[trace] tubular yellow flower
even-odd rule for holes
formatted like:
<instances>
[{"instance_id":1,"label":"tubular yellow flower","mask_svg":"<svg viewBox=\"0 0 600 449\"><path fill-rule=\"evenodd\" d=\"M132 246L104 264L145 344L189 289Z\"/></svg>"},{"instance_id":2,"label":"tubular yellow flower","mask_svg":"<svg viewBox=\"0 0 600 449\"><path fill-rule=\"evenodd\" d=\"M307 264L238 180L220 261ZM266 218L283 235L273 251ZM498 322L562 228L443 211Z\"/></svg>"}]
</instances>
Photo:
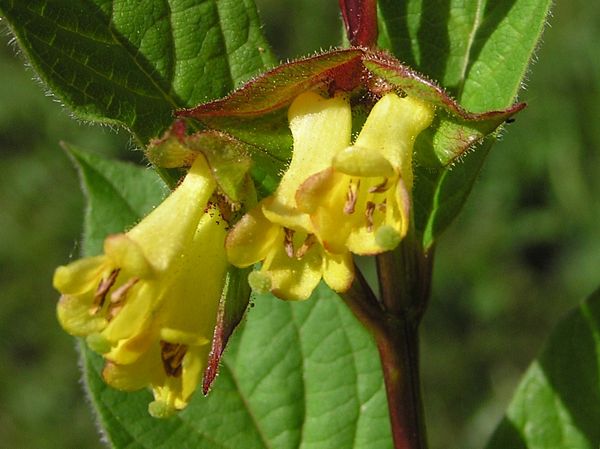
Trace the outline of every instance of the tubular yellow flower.
<instances>
[{"instance_id":1,"label":"tubular yellow flower","mask_svg":"<svg viewBox=\"0 0 600 449\"><path fill-rule=\"evenodd\" d=\"M68 333L84 337L91 348L102 354L108 362L103 375L108 384L120 389L131 390L152 386L155 398L149 409L154 415L163 416L185 407L205 368L215 325L218 303L221 295L227 268L224 246L226 225L210 199L216 187L206 160L199 154L181 185L159 206L127 233L110 236L104 241L104 255L86 258L58 268L54 276L54 287L62 293L57 309L59 321Z\"/></svg>"},{"instance_id":2,"label":"tubular yellow flower","mask_svg":"<svg viewBox=\"0 0 600 449\"><path fill-rule=\"evenodd\" d=\"M334 254L324 250L315 236L310 217L297 208L295 196L299 187L306 177L323 170L330 165L332 157L350 143L351 127L351 112L348 100L338 95L330 100L309 92L298 96L289 108L288 117L294 141L293 156L289 167L275 193L261 202L240 220L228 235L226 245L229 260L235 265L243 267L262 261L260 275L252 275L251 284L254 290L269 290L279 298L295 300L308 298L322 277L335 291L343 291L350 287L353 277L353 268L350 253Z\"/></svg>"},{"instance_id":3,"label":"tubular yellow flower","mask_svg":"<svg viewBox=\"0 0 600 449\"><path fill-rule=\"evenodd\" d=\"M328 168L307 177L297 190L296 199L298 208L310 216L314 232L326 250L338 254L348 251L361 255L372 255L393 249L408 232L412 184L412 160L413 144L418 134L430 124L433 118L433 108L425 103L412 97L401 98L394 93L388 93L379 100L371 111L355 143L342 149L333 156Z\"/></svg>"},{"instance_id":4,"label":"tubular yellow flower","mask_svg":"<svg viewBox=\"0 0 600 449\"><path fill-rule=\"evenodd\" d=\"M353 279L352 253L363 255L376 254L393 249L408 232L412 182L412 158L413 144L418 134L430 124L433 118L433 107L412 97L401 98L393 92L383 96L372 109L356 141L351 145L351 109L348 100L342 96L326 99L309 91L297 97L289 108L288 116L294 142L292 160L276 192L243 217L228 236L226 244L229 260L235 265L243 267L262 261L261 271L250 278L253 289L261 291L269 290L282 299L306 299L322 278L336 291L347 291Z\"/></svg>"}]
</instances>

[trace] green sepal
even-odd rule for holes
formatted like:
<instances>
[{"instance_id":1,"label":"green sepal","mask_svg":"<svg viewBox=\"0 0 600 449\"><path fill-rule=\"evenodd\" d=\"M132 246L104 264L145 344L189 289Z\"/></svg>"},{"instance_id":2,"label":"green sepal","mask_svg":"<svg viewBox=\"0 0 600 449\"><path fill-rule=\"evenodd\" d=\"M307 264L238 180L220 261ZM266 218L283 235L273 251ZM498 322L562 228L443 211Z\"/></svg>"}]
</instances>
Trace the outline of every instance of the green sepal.
<instances>
[{"instance_id":1,"label":"green sepal","mask_svg":"<svg viewBox=\"0 0 600 449\"><path fill-rule=\"evenodd\" d=\"M246 176L252 164L251 154L254 148L229 135L215 130L200 131L190 135L185 134L185 125L181 122L177 122L159 139L153 139L146 150L146 155L149 161L158 167L169 168L190 167L198 154L202 154L207 160L221 193L225 195L230 203L238 203L245 199L247 187Z\"/></svg>"}]
</instances>

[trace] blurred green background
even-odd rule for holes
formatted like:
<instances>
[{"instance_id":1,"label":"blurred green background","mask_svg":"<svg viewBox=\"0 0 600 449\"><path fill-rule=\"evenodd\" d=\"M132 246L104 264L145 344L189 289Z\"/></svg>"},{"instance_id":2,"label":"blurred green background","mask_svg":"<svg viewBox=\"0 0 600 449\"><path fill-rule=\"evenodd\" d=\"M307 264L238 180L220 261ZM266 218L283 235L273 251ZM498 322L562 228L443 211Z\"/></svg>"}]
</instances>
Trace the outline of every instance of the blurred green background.
<instances>
[{"instance_id":1,"label":"blurred green background","mask_svg":"<svg viewBox=\"0 0 600 449\"><path fill-rule=\"evenodd\" d=\"M600 5L596 2L558 0L543 42L520 98L530 105L507 130L491 154L463 214L447 232L437 250L433 297L423 328L422 352L425 399L431 449L480 449L498 421L523 370L538 351L556 321L600 283L600 99L600 60L596 46L600 40ZM108 156L142 161L126 133L77 122L45 90L19 57L6 32L0 49L0 442L2 448L89 448L102 447L80 383L74 341L61 331L54 318L57 295L50 286L54 267L78 255L83 205L76 174L58 141L63 140ZM287 1L258 0L268 35L281 59L335 46L341 35L336 1L295 0L293 15Z\"/></svg>"}]
</instances>

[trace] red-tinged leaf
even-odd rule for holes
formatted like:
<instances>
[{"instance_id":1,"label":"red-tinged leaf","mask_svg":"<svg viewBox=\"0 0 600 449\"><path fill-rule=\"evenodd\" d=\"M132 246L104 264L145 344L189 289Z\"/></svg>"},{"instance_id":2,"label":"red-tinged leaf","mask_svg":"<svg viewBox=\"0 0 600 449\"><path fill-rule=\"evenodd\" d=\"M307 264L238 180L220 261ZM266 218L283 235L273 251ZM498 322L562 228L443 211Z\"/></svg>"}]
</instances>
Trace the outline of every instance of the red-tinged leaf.
<instances>
[{"instance_id":1,"label":"red-tinged leaf","mask_svg":"<svg viewBox=\"0 0 600 449\"><path fill-rule=\"evenodd\" d=\"M437 107L442 113L438 113L432 126L421 135L416 143L416 155L419 162L428 166L446 166L462 156L467 150L483 140L488 135L492 133L502 124L525 107L526 103L517 103L507 109L475 113L467 111L454 100L446 91L423 75L400 63L395 59L384 53L369 52L364 55L363 63L370 73L377 76L379 82L383 81L404 92L428 102Z\"/></svg>"},{"instance_id":2,"label":"red-tinged leaf","mask_svg":"<svg viewBox=\"0 0 600 449\"><path fill-rule=\"evenodd\" d=\"M378 34L377 11L377 0L339 0L340 7L348 39L352 46L366 47L371 48L377 43Z\"/></svg>"},{"instance_id":3,"label":"red-tinged leaf","mask_svg":"<svg viewBox=\"0 0 600 449\"><path fill-rule=\"evenodd\" d=\"M212 117L230 116L235 117L253 117L269 113L288 105L299 94L318 85L322 85L334 90L352 91L361 83L362 69L361 59L363 55L363 50L357 49L347 49L345 50L335 50L312 57L300 59L284 64L257 77L224 98L203 104L190 109L178 110L177 115L181 117L193 117L204 122Z\"/></svg>"},{"instance_id":4,"label":"red-tinged leaf","mask_svg":"<svg viewBox=\"0 0 600 449\"><path fill-rule=\"evenodd\" d=\"M340 90L354 94L353 104L371 101L370 95L363 95L368 91L376 96L394 90L419 98L437 107L436 119L430 128L420 136L416 143L416 159L422 165L429 167L447 166L460 157L469 149L492 133L508 119L525 107L525 103L518 103L506 109L479 113L468 112L436 83L405 65L386 53L372 51L362 48L352 48L344 50L337 50L287 63L256 78L224 98L177 112L180 117L192 117L202 122L206 127L227 132L244 142L265 150L259 155L272 159L272 166L282 166L290 156L291 140L285 109L297 95L307 90L318 89L330 93Z\"/></svg>"},{"instance_id":5,"label":"red-tinged leaf","mask_svg":"<svg viewBox=\"0 0 600 449\"><path fill-rule=\"evenodd\" d=\"M216 325L213 337L212 345L207 367L204 374L203 381L203 391L205 395L209 393L210 388L218 373L220 361L228 341L233 332L242 319L248 306L250 294L250 288L247 281L247 277L252 268L240 269L232 266L229 271L219 306Z\"/></svg>"},{"instance_id":6,"label":"red-tinged leaf","mask_svg":"<svg viewBox=\"0 0 600 449\"><path fill-rule=\"evenodd\" d=\"M417 97L436 106L445 109L448 113L461 118L466 121L482 121L500 118L505 120L526 106L521 102L503 110L488 111L483 113L472 113L467 111L442 88L438 84L407 66L402 64L387 53L379 52L364 52L363 63L369 72L379 77L410 95Z\"/></svg>"}]
</instances>

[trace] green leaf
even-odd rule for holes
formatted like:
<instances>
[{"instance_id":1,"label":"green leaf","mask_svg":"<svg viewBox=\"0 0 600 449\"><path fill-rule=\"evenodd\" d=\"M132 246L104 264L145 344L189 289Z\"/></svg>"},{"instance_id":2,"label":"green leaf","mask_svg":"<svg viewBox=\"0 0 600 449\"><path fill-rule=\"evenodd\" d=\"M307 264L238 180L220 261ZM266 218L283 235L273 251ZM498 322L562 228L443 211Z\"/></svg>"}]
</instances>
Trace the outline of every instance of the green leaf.
<instances>
[{"instance_id":1,"label":"green leaf","mask_svg":"<svg viewBox=\"0 0 600 449\"><path fill-rule=\"evenodd\" d=\"M433 171L419 167L418 178L414 188L414 211L416 228L422 232L422 238L425 248L430 247L435 242L437 237L447 228L460 211L470 192L477 176L493 143L493 139L488 139L475 151L469 153L458 163L454 167L437 171Z\"/></svg>"},{"instance_id":2,"label":"green leaf","mask_svg":"<svg viewBox=\"0 0 600 449\"><path fill-rule=\"evenodd\" d=\"M262 34L253 0L144 0L133 2L125 0L0 0L0 12L7 20L21 47L40 76L55 94L82 119L125 125L143 142L161 134L172 123L172 111L222 96L275 61Z\"/></svg>"},{"instance_id":3,"label":"green leaf","mask_svg":"<svg viewBox=\"0 0 600 449\"><path fill-rule=\"evenodd\" d=\"M389 43L389 49L402 61L434 79L456 96L463 107L476 112L507 107L514 101L542 32L552 0L517 0L497 1L475 0L448 0L444 2L379 0L383 43Z\"/></svg>"},{"instance_id":4,"label":"green leaf","mask_svg":"<svg viewBox=\"0 0 600 449\"><path fill-rule=\"evenodd\" d=\"M487 449L597 449L600 444L600 352L600 288L584 302L557 326L541 354L530 366L520 384L504 418L491 439Z\"/></svg>"},{"instance_id":5,"label":"green leaf","mask_svg":"<svg viewBox=\"0 0 600 449\"><path fill-rule=\"evenodd\" d=\"M381 35L380 45L385 45L399 59L438 82L454 96L465 109L475 112L506 108L514 102L541 36L551 4L551 0L511 0L505 1L465 0L450 0L443 2L379 0L379 11ZM482 155L465 157L466 166L461 168L461 162L435 170L417 166L415 202L420 204L417 219L418 231L423 233L424 245L430 247L461 210L484 159ZM489 145L481 145L480 150L487 153ZM451 202L443 202L438 199L453 197Z\"/></svg>"},{"instance_id":6,"label":"green leaf","mask_svg":"<svg viewBox=\"0 0 600 449\"><path fill-rule=\"evenodd\" d=\"M147 414L147 406L151 398L150 392L121 393L106 386L100 378L102 363L98 356L83 348L87 383L109 439L116 448L164 448L199 447L207 449L228 448L232 449L271 448L283 449L300 447L328 449L334 447L353 449L389 448L390 435L384 390L381 379L379 363L373 344L342 303L322 287L313 298L305 302L289 304L271 297L258 297L243 329L236 332L225 355L223 365L208 397L204 397L198 392L186 410L171 418L158 421Z\"/></svg>"},{"instance_id":7,"label":"green leaf","mask_svg":"<svg viewBox=\"0 0 600 449\"><path fill-rule=\"evenodd\" d=\"M151 419L146 410L152 394L148 391L123 393L106 386L100 376L103 364L102 358L80 345L88 390L108 439L115 448L169 448L196 447L207 449L298 448L321 448L388 449L390 444L390 433L385 394L377 351L370 336L358 323L340 299L322 285L309 301L290 303L267 296L256 297L242 329L236 331L225 354L219 374L208 397L202 396L200 387L188 408L175 416L164 420ZM148 171L105 160L102 166L106 171L92 178L81 176L91 202L85 232L86 240L112 231L103 218L114 214L124 227L136 221L151 201L159 202L162 191L135 196L129 189L153 189L159 180L145 176ZM122 200L126 192L132 204L127 214L121 214ZM86 241L85 248L95 252L98 246ZM85 157L78 152L77 161Z\"/></svg>"},{"instance_id":8,"label":"green leaf","mask_svg":"<svg viewBox=\"0 0 600 449\"><path fill-rule=\"evenodd\" d=\"M377 54L372 55L366 54L364 61L365 67L388 83L408 94L427 102L436 108L436 116L433 122L419 137L415 143L415 149L417 162L428 167L440 168L449 165L465 154L470 148L479 143L488 135L492 133L507 120L525 107L525 103L517 103L505 109L480 113L471 113L462 108L448 93L425 77L406 66L400 64L388 56L384 57Z\"/></svg>"}]
</instances>

